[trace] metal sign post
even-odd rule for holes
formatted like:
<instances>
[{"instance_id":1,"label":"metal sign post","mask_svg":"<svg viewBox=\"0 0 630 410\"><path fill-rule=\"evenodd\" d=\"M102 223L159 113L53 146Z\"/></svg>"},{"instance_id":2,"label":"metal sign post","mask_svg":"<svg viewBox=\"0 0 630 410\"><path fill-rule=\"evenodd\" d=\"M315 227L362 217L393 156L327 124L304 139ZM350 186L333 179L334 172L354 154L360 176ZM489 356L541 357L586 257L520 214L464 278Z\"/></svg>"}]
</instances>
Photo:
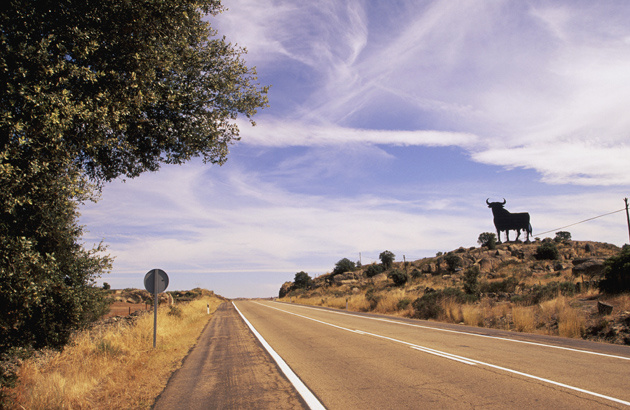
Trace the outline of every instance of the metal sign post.
<instances>
[{"instance_id":1,"label":"metal sign post","mask_svg":"<svg viewBox=\"0 0 630 410\"><path fill-rule=\"evenodd\" d=\"M163 270L159 269L153 269L145 275L144 281L145 289L149 292L153 294L154 302L154 322L153 343L153 347L156 348L157 328L157 320L158 298L158 294L162 292L167 288L169 281L168 275Z\"/></svg>"}]
</instances>

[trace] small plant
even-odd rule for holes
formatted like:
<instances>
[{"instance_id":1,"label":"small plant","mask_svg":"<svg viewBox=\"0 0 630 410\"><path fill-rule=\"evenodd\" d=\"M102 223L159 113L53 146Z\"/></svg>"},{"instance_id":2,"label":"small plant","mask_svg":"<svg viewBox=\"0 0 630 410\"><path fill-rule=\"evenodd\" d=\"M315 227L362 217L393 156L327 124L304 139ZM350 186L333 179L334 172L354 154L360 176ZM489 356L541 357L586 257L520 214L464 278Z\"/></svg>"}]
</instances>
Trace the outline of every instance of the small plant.
<instances>
[{"instance_id":1,"label":"small plant","mask_svg":"<svg viewBox=\"0 0 630 410\"><path fill-rule=\"evenodd\" d=\"M624 245L620 254L617 256L609 258L605 262L604 278L600 281L599 286L600 290L606 293L613 294L624 293L622 292L630 291L630 245Z\"/></svg>"},{"instance_id":2,"label":"small plant","mask_svg":"<svg viewBox=\"0 0 630 410\"><path fill-rule=\"evenodd\" d=\"M396 286L403 286L408 281L409 277L407 273L403 271L397 269L395 270L394 270L388 275L393 281Z\"/></svg>"},{"instance_id":3,"label":"small plant","mask_svg":"<svg viewBox=\"0 0 630 410\"><path fill-rule=\"evenodd\" d=\"M372 264L370 265L369 265L365 272L367 277L371 278L383 272L384 272L385 268L380 264Z\"/></svg>"},{"instance_id":4,"label":"small plant","mask_svg":"<svg viewBox=\"0 0 630 410\"><path fill-rule=\"evenodd\" d=\"M479 235L478 240L477 242L482 246L484 246L491 250L492 250L496 249L496 245L497 239L495 233L485 232Z\"/></svg>"},{"instance_id":5,"label":"small plant","mask_svg":"<svg viewBox=\"0 0 630 410\"><path fill-rule=\"evenodd\" d=\"M296 274L294 280L294 287L296 288L307 289L311 287L312 281L311 277L306 272L302 271L297 273Z\"/></svg>"},{"instance_id":6,"label":"small plant","mask_svg":"<svg viewBox=\"0 0 630 410\"><path fill-rule=\"evenodd\" d=\"M386 270L391 269L395 258L395 254L394 254L390 251L386 250L382 252L381 252L379 256L379 258L381 261Z\"/></svg>"},{"instance_id":7,"label":"small plant","mask_svg":"<svg viewBox=\"0 0 630 410\"><path fill-rule=\"evenodd\" d=\"M475 265L470 268L465 272L464 277L464 283L463 287L466 294L471 295L479 295L479 284L478 279L480 272L479 267Z\"/></svg>"},{"instance_id":8,"label":"small plant","mask_svg":"<svg viewBox=\"0 0 630 410\"><path fill-rule=\"evenodd\" d=\"M458 256L452 253L450 253L443 258L446 262L450 271L454 271L458 268L462 266L462 259Z\"/></svg>"},{"instance_id":9,"label":"small plant","mask_svg":"<svg viewBox=\"0 0 630 410\"><path fill-rule=\"evenodd\" d=\"M564 231L558 231L560 232L556 232L556 237L555 235L554 241L557 243L563 242L567 242L571 240L571 236L570 232Z\"/></svg>"},{"instance_id":10,"label":"small plant","mask_svg":"<svg viewBox=\"0 0 630 410\"><path fill-rule=\"evenodd\" d=\"M407 298L402 298L404 299L399 300L397 304L397 308L398 310L402 310L406 309L409 304L411 303L411 299Z\"/></svg>"},{"instance_id":11,"label":"small plant","mask_svg":"<svg viewBox=\"0 0 630 410\"><path fill-rule=\"evenodd\" d=\"M354 271L356 266L355 264L356 263L351 261L347 258L343 258L337 262L334 269L332 273L334 275L341 274L347 272Z\"/></svg>"},{"instance_id":12,"label":"small plant","mask_svg":"<svg viewBox=\"0 0 630 410\"><path fill-rule=\"evenodd\" d=\"M181 318L183 313L181 308L176 305L171 305L169 309L168 315L176 317Z\"/></svg>"},{"instance_id":13,"label":"small plant","mask_svg":"<svg viewBox=\"0 0 630 410\"><path fill-rule=\"evenodd\" d=\"M557 247L555 243L551 242L545 242L538 246L536 252L534 256L537 260L555 260L559 259L559 252Z\"/></svg>"}]
</instances>

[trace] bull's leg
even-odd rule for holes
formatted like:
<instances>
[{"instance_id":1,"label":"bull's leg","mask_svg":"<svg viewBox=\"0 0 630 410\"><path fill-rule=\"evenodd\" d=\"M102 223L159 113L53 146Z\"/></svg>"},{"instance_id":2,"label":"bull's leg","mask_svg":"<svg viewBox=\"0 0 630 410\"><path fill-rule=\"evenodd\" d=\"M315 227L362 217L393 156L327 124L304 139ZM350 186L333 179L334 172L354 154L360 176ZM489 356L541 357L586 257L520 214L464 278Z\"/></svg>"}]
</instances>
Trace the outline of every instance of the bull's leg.
<instances>
[{"instance_id":1,"label":"bull's leg","mask_svg":"<svg viewBox=\"0 0 630 410\"><path fill-rule=\"evenodd\" d=\"M515 242L518 242L520 236L521 230L519 229L517 229L517 236L515 240Z\"/></svg>"},{"instance_id":2,"label":"bull's leg","mask_svg":"<svg viewBox=\"0 0 630 410\"><path fill-rule=\"evenodd\" d=\"M505 230L506 234L506 242L510 242L509 237L509 229L507 229Z\"/></svg>"},{"instance_id":3,"label":"bull's leg","mask_svg":"<svg viewBox=\"0 0 630 410\"><path fill-rule=\"evenodd\" d=\"M501 242L501 238L500 231L497 227L497 243L500 244Z\"/></svg>"}]
</instances>

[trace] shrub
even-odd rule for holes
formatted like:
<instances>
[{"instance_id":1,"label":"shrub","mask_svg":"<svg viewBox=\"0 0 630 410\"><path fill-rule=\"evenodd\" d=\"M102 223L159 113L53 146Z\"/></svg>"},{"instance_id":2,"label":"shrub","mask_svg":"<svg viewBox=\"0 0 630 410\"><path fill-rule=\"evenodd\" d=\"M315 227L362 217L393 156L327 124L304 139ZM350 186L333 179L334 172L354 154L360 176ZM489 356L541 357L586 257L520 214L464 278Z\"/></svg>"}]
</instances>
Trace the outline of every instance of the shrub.
<instances>
[{"instance_id":1,"label":"shrub","mask_svg":"<svg viewBox=\"0 0 630 410\"><path fill-rule=\"evenodd\" d=\"M444 309L442 305L443 300L447 298L451 298L460 303L465 303L467 299L460 289L454 288L445 288L444 290L432 291L427 292L421 297L412 302L412 305L414 309L414 317L422 319L434 319L439 317L444 313Z\"/></svg>"},{"instance_id":2,"label":"shrub","mask_svg":"<svg viewBox=\"0 0 630 410\"><path fill-rule=\"evenodd\" d=\"M341 274L346 272L353 271L355 268L355 262L353 262L346 258L343 258L337 262L333 271L333 275Z\"/></svg>"},{"instance_id":3,"label":"shrub","mask_svg":"<svg viewBox=\"0 0 630 410\"><path fill-rule=\"evenodd\" d=\"M537 260L555 260L559 259L559 252L555 243L551 242L545 242L538 247L534 256Z\"/></svg>"},{"instance_id":4,"label":"shrub","mask_svg":"<svg viewBox=\"0 0 630 410\"><path fill-rule=\"evenodd\" d=\"M482 282L479 286L479 291L483 293L498 293L502 292L507 293L511 293L515 291L519 283L518 279L514 277L509 277L501 281L493 282Z\"/></svg>"},{"instance_id":5,"label":"shrub","mask_svg":"<svg viewBox=\"0 0 630 410\"><path fill-rule=\"evenodd\" d=\"M380 253L379 258L386 270L387 269L391 269L393 263L395 258L395 255L390 251L387 250Z\"/></svg>"},{"instance_id":6,"label":"shrub","mask_svg":"<svg viewBox=\"0 0 630 410\"><path fill-rule=\"evenodd\" d=\"M397 286L402 286L408 281L409 277L407 273L403 271L396 269L391 272L388 276L389 278L393 280L394 284Z\"/></svg>"},{"instance_id":7,"label":"shrub","mask_svg":"<svg viewBox=\"0 0 630 410\"><path fill-rule=\"evenodd\" d=\"M398 310L402 310L406 309L409 304L411 303L411 299L407 298L404 298L400 300L399 301L397 304L397 308Z\"/></svg>"},{"instance_id":8,"label":"shrub","mask_svg":"<svg viewBox=\"0 0 630 410\"><path fill-rule=\"evenodd\" d=\"M182 317L182 310L176 305L171 305L169 309L168 315L170 316L179 317L177 318Z\"/></svg>"},{"instance_id":9,"label":"shrub","mask_svg":"<svg viewBox=\"0 0 630 410\"><path fill-rule=\"evenodd\" d=\"M307 289L311 287L312 281L311 277L306 272L302 271L297 273L296 274L294 280L294 287L296 288L300 288Z\"/></svg>"},{"instance_id":10,"label":"shrub","mask_svg":"<svg viewBox=\"0 0 630 410\"><path fill-rule=\"evenodd\" d=\"M485 232L480 234L477 241L481 246L485 246L492 250L496 249L496 245L497 239L495 233Z\"/></svg>"},{"instance_id":11,"label":"shrub","mask_svg":"<svg viewBox=\"0 0 630 410\"><path fill-rule=\"evenodd\" d=\"M415 268L414 268L410 274L412 278L417 278L421 277L422 273L421 271Z\"/></svg>"},{"instance_id":12,"label":"shrub","mask_svg":"<svg viewBox=\"0 0 630 410\"><path fill-rule=\"evenodd\" d=\"M561 242L571 241L571 236L570 232L564 231L558 231L560 232L556 232L556 237L555 235L554 241L558 243Z\"/></svg>"},{"instance_id":13,"label":"shrub","mask_svg":"<svg viewBox=\"0 0 630 410\"><path fill-rule=\"evenodd\" d=\"M462 266L462 259L458 256L454 254L450 253L443 258L446 262L448 266L450 271L454 271L458 268Z\"/></svg>"},{"instance_id":14,"label":"shrub","mask_svg":"<svg viewBox=\"0 0 630 410\"><path fill-rule=\"evenodd\" d=\"M620 254L614 257L607 259L604 263L605 267L604 272L604 278L600 281L599 286L600 290L606 293L615 294L630 291L630 245L624 245Z\"/></svg>"},{"instance_id":15,"label":"shrub","mask_svg":"<svg viewBox=\"0 0 630 410\"><path fill-rule=\"evenodd\" d=\"M480 272L479 267L475 265L470 268L465 272L464 277L464 283L463 287L466 294L473 295L479 295L479 286L478 279Z\"/></svg>"},{"instance_id":16,"label":"shrub","mask_svg":"<svg viewBox=\"0 0 630 410\"><path fill-rule=\"evenodd\" d=\"M366 270L366 277L371 278L383 272L384 272L385 268L380 264L370 264Z\"/></svg>"}]
</instances>

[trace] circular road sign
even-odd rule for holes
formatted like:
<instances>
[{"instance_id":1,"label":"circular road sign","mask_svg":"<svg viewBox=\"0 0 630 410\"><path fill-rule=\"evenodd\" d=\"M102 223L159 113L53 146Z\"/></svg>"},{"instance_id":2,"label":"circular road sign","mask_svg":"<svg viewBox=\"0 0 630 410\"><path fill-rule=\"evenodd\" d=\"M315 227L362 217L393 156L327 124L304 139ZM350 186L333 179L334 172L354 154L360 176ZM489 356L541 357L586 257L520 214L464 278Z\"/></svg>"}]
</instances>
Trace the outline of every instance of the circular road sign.
<instances>
[{"instance_id":1,"label":"circular road sign","mask_svg":"<svg viewBox=\"0 0 630 410\"><path fill-rule=\"evenodd\" d=\"M168 286L169 282L169 278L165 271L158 269L151 269L145 276L144 281L145 289L151 294L163 292ZM156 279L156 274L157 276L157 282Z\"/></svg>"}]
</instances>

